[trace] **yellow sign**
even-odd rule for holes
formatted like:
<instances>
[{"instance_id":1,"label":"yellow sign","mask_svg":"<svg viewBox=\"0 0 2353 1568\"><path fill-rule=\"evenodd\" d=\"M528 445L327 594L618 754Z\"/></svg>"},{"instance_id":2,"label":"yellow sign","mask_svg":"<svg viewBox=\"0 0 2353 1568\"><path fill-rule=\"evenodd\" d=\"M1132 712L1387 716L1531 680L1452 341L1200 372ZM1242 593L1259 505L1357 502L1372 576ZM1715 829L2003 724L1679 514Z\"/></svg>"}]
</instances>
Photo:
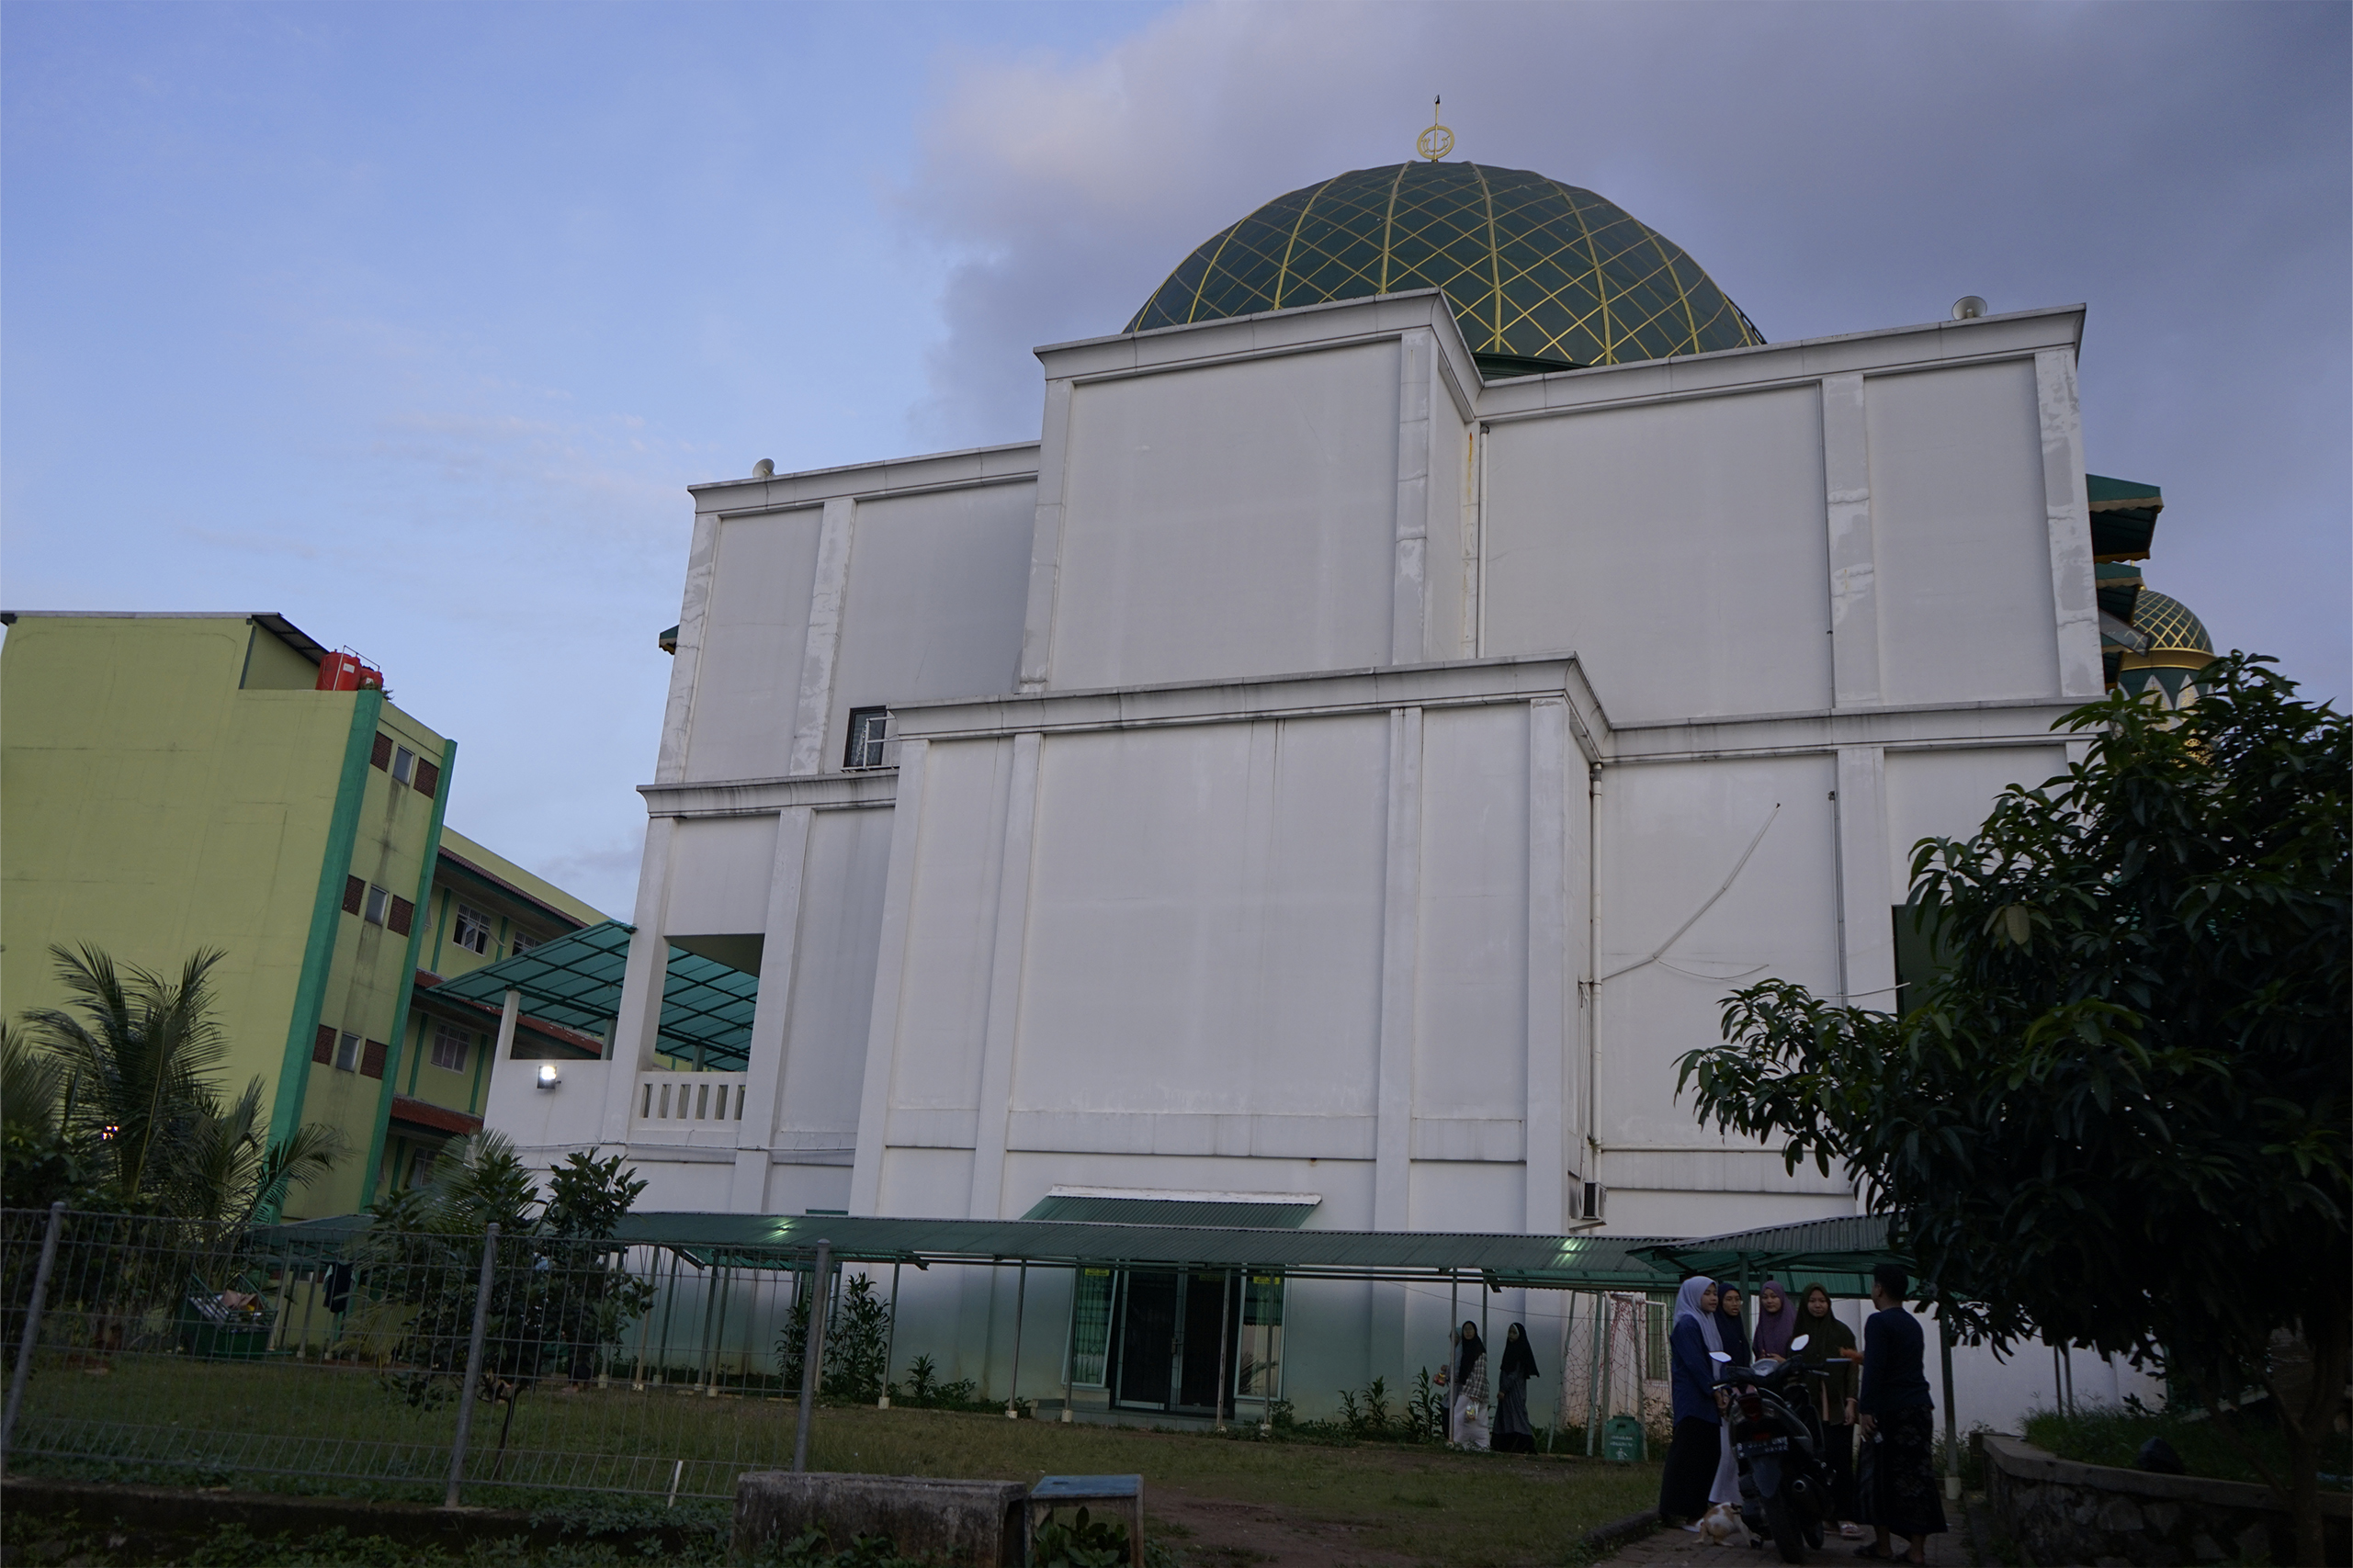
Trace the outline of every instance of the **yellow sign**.
<instances>
[{"instance_id":1,"label":"yellow sign","mask_svg":"<svg viewBox=\"0 0 2353 1568\"><path fill-rule=\"evenodd\" d=\"M1441 161L1454 149L1454 138L1451 129L1438 122L1437 112L1442 100L1433 97L1433 124L1422 132L1417 141L1417 148L1421 156L1431 161Z\"/></svg>"}]
</instances>

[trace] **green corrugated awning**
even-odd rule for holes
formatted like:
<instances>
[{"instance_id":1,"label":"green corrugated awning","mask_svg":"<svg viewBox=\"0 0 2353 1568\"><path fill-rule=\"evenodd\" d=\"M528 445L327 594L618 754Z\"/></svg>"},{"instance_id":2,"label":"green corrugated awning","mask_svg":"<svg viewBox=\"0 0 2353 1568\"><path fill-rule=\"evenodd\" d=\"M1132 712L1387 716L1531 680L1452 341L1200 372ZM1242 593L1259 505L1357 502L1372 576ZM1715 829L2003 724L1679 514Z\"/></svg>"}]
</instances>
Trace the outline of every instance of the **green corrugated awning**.
<instances>
[{"instance_id":1,"label":"green corrugated awning","mask_svg":"<svg viewBox=\"0 0 2353 1568\"><path fill-rule=\"evenodd\" d=\"M435 992L498 1008L510 988L521 992L526 1013L587 1033L605 1034L618 1010L633 926L608 920L549 941L502 961L442 983ZM671 945L659 1032L662 1051L716 1070L740 1070L745 1063L758 987L756 976Z\"/></svg>"},{"instance_id":2,"label":"green corrugated awning","mask_svg":"<svg viewBox=\"0 0 2353 1568\"><path fill-rule=\"evenodd\" d=\"M1114 1189L1056 1187L1021 1217L1025 1220L1261 1228L1294 1228L1303 1225L1321 1201L1319 1194L1183 1193L1150 1192Z\"/></svg>"},{"instance_id":3,"label":"green corrugated awning","mask_svg":"<svg viewBox=\"0 0 2353 1568\"><path fill-rule=\"evenodd\" d=\"M2155 522L2165 504L2160 489L2154 484L2087 474L2087 498L2096 561L2115 562L2142 559L2149 555Z\"/></svg>"},{"instance_id":4,"label":"green corrugated awning","mask_svg":"<svg viewBox=\"0 0 2353 1568\"><path fill-rule=\"evenodd\" d=\"M1801 1291L1812 1283L1821 1282L1834 1297L1868 1297L1872 1269L1885 1260L1910 1266L1908 1258L1890 1248L1888 1218L1871 1214L1811 1221L1704 1238L1643 1244L1635 1249L1644 1258L1680 1278L1696 1274L1741 1284L1749 1289L1767 1278L1778 1278L1788 1290Z\"/></svg>"}]
</instances>

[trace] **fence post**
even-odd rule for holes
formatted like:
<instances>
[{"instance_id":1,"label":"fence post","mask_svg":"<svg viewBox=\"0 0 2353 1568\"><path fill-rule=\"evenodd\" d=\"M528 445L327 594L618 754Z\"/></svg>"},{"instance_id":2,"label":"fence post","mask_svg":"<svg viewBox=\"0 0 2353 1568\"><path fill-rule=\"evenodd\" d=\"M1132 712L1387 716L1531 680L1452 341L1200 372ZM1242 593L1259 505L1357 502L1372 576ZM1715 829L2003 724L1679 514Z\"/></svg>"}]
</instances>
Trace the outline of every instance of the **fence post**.
<instances>
[{"instance_id":1,"label":"fence post","mask_svg":"<svg viewBox=\"0 0 2353 1568\"><path fill-rule=\"evenodd\" d=\"M33 1284L20 1348L6 1403L5 1416L0 1416L0 1472L5 1472L6 1460L31 1370L48 1281L52 1269L65 1204L62 1200L51 1204Z\"/></svg>"},{"instance_id":2,"label":"fence post","mask_svg":"<svg viewBox=\"0 0 2353 1568\"><path fill-rule=\"evenodd\" d=\"M461 1389L444 1505L447 1508L458 1507L475 1400L475 1388L481 1378L489 1307L500 1227L495 1222L487 1226L472 1319L466 1371Z\"/></svg>"},{"instance_id":3,"label":"fence post","mask_svg":"<svg viewBox=\"0 0 2353 1568\"><path fill-rule=\"evenodd\" d=\"M795 1472L806 1472L813 1409L818 1393L825 1334L826 1290L831 1269L831 1240L818 1240L809 1291L809 1322L805 1346L803 1372L797 1413L797 1428L791 1470Z\"/></svg>"}]
</instances>

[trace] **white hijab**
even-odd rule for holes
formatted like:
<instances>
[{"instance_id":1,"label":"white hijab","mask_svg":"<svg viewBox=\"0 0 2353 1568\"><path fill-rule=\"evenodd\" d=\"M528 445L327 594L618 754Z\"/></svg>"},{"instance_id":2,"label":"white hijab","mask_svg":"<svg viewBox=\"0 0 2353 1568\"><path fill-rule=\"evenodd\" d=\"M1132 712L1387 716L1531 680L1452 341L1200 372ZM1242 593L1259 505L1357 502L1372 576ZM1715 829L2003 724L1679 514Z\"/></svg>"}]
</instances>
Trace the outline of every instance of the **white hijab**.
<instances>
[{"instance_id":1,"label":"white hijab","mask_svg":"<svg viewBox=\"0 0 2353 1568\"><path fill-rule=\"evenodd\" d=\"M1675 1317L1679 1323L1685 1315L1694 1318L1698 1323L1706 1348L1711 1352L1722 1351L1723 1348L1716 1314L1703 1311L1700 1303L1704 1293L1714 1282L1704 1277L1694 1277L1684 1281L1678 1292Z\"/></svg>"}]
</instances>

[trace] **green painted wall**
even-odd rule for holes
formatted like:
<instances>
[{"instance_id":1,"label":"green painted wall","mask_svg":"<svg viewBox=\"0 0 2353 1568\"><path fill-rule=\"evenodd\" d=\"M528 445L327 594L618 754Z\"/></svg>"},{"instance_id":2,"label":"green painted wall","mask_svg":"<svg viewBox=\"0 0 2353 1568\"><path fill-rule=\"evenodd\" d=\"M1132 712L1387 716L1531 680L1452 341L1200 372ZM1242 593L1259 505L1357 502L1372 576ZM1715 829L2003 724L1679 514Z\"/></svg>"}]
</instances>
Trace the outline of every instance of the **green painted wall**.
<instances>
[{"instance_id":1,"label":"green painted wall","mask_svg":"<svg viewBox=\"0 0 2353 1568\"><path fill-rule=\"evenodd\" d=\"M332 920L315 921L322 892L348 874L413 898L430 858L434 803L364 761L351 805L352 848L345 863L326 864L349 746L381 733L437 761L446 742L414 719L368 694L315 693L310 660L246 617L26 616L12 626L0 648L0 1006L9 1014L64 1001L48 949L52 942L96 944L123 961L172 971L201 945L225 950L214 984L231 1053L221 1088L232 1094L255 1076L292 1112L340 1127L352 1152L334 1180L299 1194L287 1212L297 1216L345 1212L359 1203L383 1084L360 1073L313 1065L288 1045L322 1021L390 1044L405 979L407 940L334 907ZM316 1019L296 1017L315 922L325 964L315 972Z\"/></svg>"}]
</instances>

